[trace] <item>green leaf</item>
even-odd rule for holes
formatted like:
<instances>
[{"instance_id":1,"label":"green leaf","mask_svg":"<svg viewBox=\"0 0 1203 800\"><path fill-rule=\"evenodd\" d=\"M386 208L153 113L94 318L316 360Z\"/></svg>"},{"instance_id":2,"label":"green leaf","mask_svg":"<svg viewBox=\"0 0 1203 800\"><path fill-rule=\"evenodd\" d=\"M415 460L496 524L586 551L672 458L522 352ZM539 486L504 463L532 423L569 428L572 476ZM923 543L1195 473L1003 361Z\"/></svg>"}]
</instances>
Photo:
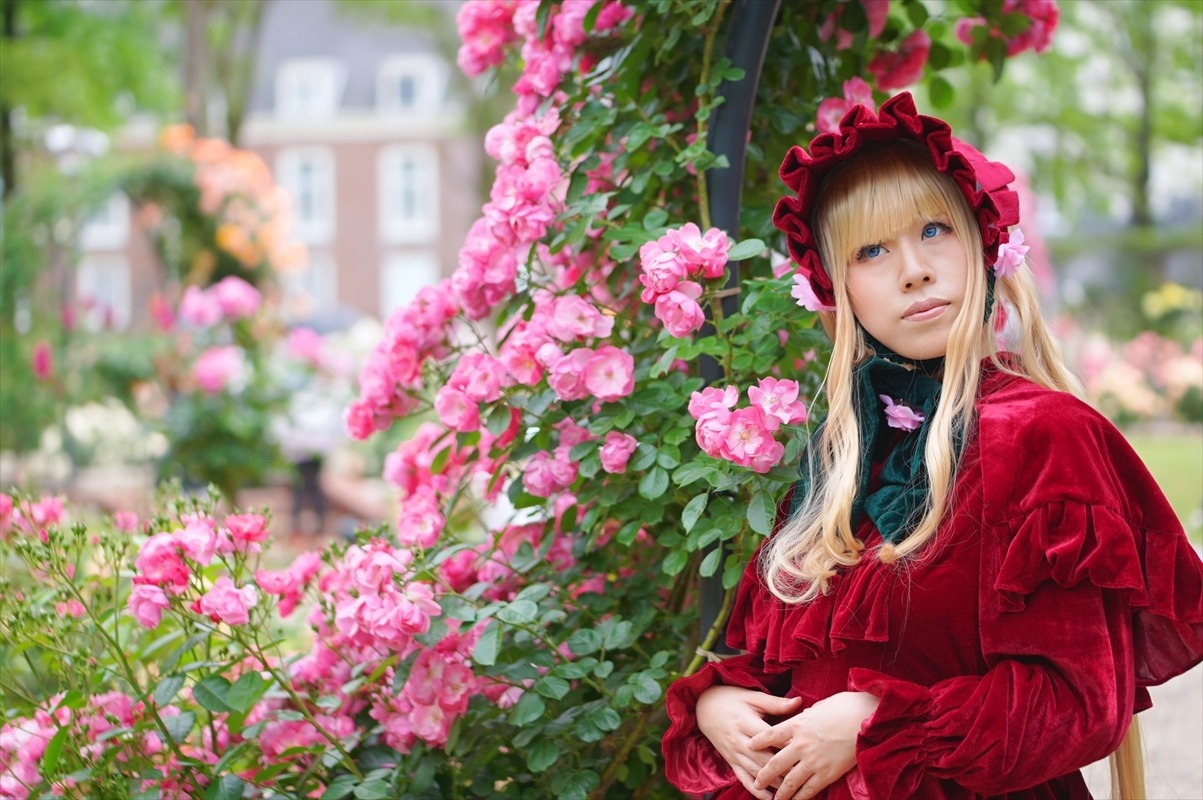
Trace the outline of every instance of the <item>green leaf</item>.
<instances>
[{"instance_id":1,"label":"green leaf","mask_svg":"<svg viewBox=\"0 0 1203 800\"><path fill-rule=\"evenodd\" d=\"M568 681L551 675L547 675L536 682L534 686L535 690L540 694L551 699L561 699L570 691L571 687Z\"/></svg>"},{"instance_id":2,"label":"green leaf","mask_svg":"<svg viewBox=\"0 0 1203 800\"><path fill-rule=\"evenodd\" d=\"M260 673L252 671L241 675L230 688L226 696L226 701L233 710L240 713L247 713L267 690L269 683Z\"/></svg>"},{"instance_id":3,"label":"green leaf","mask_svg":"<svg viewBox=\"0 0 1203 800\"><path fill-rule=\"evenodd\" d=\"M645 215L642 223L645 230L651 232L662 228L668 220L669 216L668 212L661 208L654 208Z\"/></svg>"},{"instance_id":4,"label":"green leaf","mask_svg":"<svg viewBox=\"0 0 1203 800\"><path fill-rule=\"evenodd\" d=\"M642 526L640 520L635 520L628 523L621 528L616 536L617 541L624 546L629 546L635 539Z\"/></svg>"},{"instance_id":5,"label":"green leaf","mask_svg":"<svg viewBox=\"0 0 1203 800\"><path fill-rule=\"evenodd\" d=\"M211 675L198 682L193 688L193 697L200 706L210 711L217 712L229 712L233 710L228 701L228 693L232 684L224 677L217 675Z\"/></svg>"},{"instance_id":6,"label":"green leaf","mask_svg":"<svg viewBox=\"0 0 1203 800\"><path fill-rule=\"evenodd\" d=\"M768 536L772 531L775 515L776 507L772 498L767 492L761 491L754 496L747 510L746 517L753 531Z\"/></svg>"},{"instance_id":7,"label":"green leaf","mask_svg":"<svg viewBox=\"0 0 1203 800\"><path fill-rule=\"evenodd\" d=\"M514 707L510 719L511 723L519 727L523 727L533 722L543 715L546 706L542 697L536 692L526 691Z\"/></svg>"},{"instance_id":8,"label":"green leaf","mask_svg":"<svg viewBox=\"0 0 1203 800\"><path fill-rule=\"evenodd\" d=\"M353 794L357 800L388 800L394 796L394 792L384 778L376 777L365 781L355 788Z\"/></svg>"},{"instance_id":9,"label":"green leaf","mask_svg":"<svg viewBox=\"0 0 1203 800\"><path fill-rule=\"evenodd\" d=\"M538 606L529 600L522 599L513 601L499 611L496 616L504 622L515 625L528 623L534 620L538 614Z\"/></svg>"},{"instance_id":10,"label":"green leaf","mask_svg":"<svg viewBox=\"0 0 1203 800\"><path fill-rule=\"evenodd\" d=\"M949 81L941 75L935 75L930 80L928 86L930 98L934 106L938 108L947 108L952 106L955 100L955 90Z\"/></svg>"},{"instance_id":11,"label":"green leaf","mask_svg":"<svg viewBox=\"0 0 1203 800\"><path fill-rule=\"evenodd\" d=\"M646 443L639 443L633 456L628 464L628 470L638 472L646 469L654 463L657 455L657 451L655 447Z\"/></svg>"},{"instance_id":12,"label":"green leaf","mask_svg":"<svg viewBox=\"0 0 1203 800\"><path fill-rule=\"evenodd\" d=\"M574 632L570 637L568 641L569 647L574 654L579 657L596 651L601 648L602 640L602 636L598 631L587 628L582 628Z\"/></svg>"},{"instance_id":13,"label":"green leaf","mask_svg":"<svg viewBox=\"0 0 1203 800\"><path fill-rule=\"evenodd\" d=\"M512 419L512 415L510 409L504 405L497 405L490 411L486 420L486 428L493 436L498 437L509 427Z\"/></svg>"},{"instance_id":14,"label":"green leaf","mask_svg":"<svg viewBox=\"0 0 1203 800\"><path fill-rule=\"evenodd\" d=\"M697 521L705 510L709 497L709 493L704 493L694 497L685 507L681 516L681 520L683 528L686 533L691 532Z\"/></svg>"},{"instance_id":15,"label":"green leaf","mask_svg":"<svg viewBox=\"0 0 1203 800\"><path fill-rule=\"evenodd\" d=\"M649 374L650 378L657 378L665 374L675 360L680 345L673 344L660 357L653 366Z\"/></svg>"},{"instance_id":16,"label":"green leaf","mask_svg":"<svg viewBox=\"0 0 1203 800\"><path fill-rule=\"evenodd\" d=\"M533 772L537 773L545 771L559 759L563 749L559 743L553 740L544 739L535 743L527 757L527 766Z\"/></svg>"},{"instance_id":17,"label":"green leaf","mask_svg":"<svg viewBox=\"0 0 1203 800\"><path fill-rule=\"evenodd\" d=\"M699 574L704 577L708 577L716 573L722 554L722 547L716 547L710 552L706 556L699 568Z\"/></svg>"},{"instance_id":18,"label":"green leaf","mask_svg":"<svg viewBox=\"0 0 1203 800\"><path fill-rule=\"evenodd\" d=\"M157 707L162 708L168 706L185 683L185 679L183 675L174 674L165 676L159 680L155 687L152 696Z\"/></svg>"},{"instance_id":19,"label":"green leaf","mask_svg":"<svg viewBox=\"0 0 1203 800\"><path fill-rule=\"evenodd\" d=\"M765 243L759 239L748 239L735 244L728 252L728 261L742 261L760 255L765 251L766 247Z\"/></svg>"},{"instance_id":20,"label":"green leaf","mask_svg":"<svg viewBox=\"0 0 1203 800\"><path fill-rule=\"evenodd\" d=\"M662 564L662 571L666 574L672 576L676 575L681 572L688 560L688 554L683 550L672 550L665 558Z\"/></svg>"},{"instance_id":21,"label":"green leaf","mask_svg":"<svg viewBox=\"0 0 1203 800\"><path fill-rule=\"evenodd\" d=\"M500 626L490 622L484 632L478 640L473 649L473 659L482 666L490 666L495 665L500 648L501 634Z\"/></svg>"},{"instance_id":22,"label":"green leaf","mask_svg":"<svg viewBox=\"0 0 1203 800\"><path fill-rule=\"evenodd\" d=\"M210 784L204 796L205 800L238 800L242 797L245 783L238 775L225 774Z\"/></svg>"},{"instance_id":23,"label":"green leaf","mask_svg":"<svg viewBox=\"0 0 1203 800\"><path fill-rule=\"evenodd\" d=\"M669 486L669 477L667 471L662 467L656 466L642 477L639 484L639 494L649 500L655 499L663 495Z\"/></svg>"},{"instance_id":24,"label":"green leaf","mask_svg":"<svg viewBox=\"0 0 1203 800\"><path fill-rule=\"evenodd\" d=\"M673 483L683 487L703 479L708 481L714 476L718 474L718 468L712 464L695 461L690 461L677 468L673 474Z\"/></svg>"},{"instance_id":25,"label":"green leaf","mask_svg":"<svg viewBox=\"0 0 1203 800\"><path fill-rule=\"evenodd\" d=\"M185 741L195 725L196 721L196 714L191 711L187 711L175 716L163 718L163 722L169 736L174 740L181 743Z\"/></svg>"},{"instance_id":26,"label":"green leaf","mask_svg":"<svg viewBox=\"0 0 1203 800\"><path fill-rule=\"evenodd\" d=\"M50 777L54 776L66 740L70 732L70 727L60 727L47 744L40 760L39 768L43 775Z\"/></svg>"},{"instance_id":27,"label":"green leaf","mask_svg":"<svg viewBox=\"0 0 1203 800\"><path fill-rule=\"evenodd\" d=\"M649 705L658 701L661 695L661 687L659 683L645 672L639 674L636 678L634 689L634 696L637 701L645 705Z\"/></svg>"},{"instance_id":28,"label":"green leaf","mask_svg":"<svg viewBox=\"0 0 1203 800\"><path fill-rule=\"evenodd\" d=\"M354 775L340 775L330 782L325 791L321 796L319 800L342 800L352 794L355 788L360 783L360 779Z\"/></svg>"},{"instance_id":29,"label":"green leaf","mask_svg":"<svg viewBox=\"0 0 1203 800\"><path fill-rule=\"evenodd\" d=\"M559 800L586 800L590 793L600 785L600 779L596 772L586 770L579 772L562 772L555 777L552 784L554 795Z\"/></svg>"}]
</instances>

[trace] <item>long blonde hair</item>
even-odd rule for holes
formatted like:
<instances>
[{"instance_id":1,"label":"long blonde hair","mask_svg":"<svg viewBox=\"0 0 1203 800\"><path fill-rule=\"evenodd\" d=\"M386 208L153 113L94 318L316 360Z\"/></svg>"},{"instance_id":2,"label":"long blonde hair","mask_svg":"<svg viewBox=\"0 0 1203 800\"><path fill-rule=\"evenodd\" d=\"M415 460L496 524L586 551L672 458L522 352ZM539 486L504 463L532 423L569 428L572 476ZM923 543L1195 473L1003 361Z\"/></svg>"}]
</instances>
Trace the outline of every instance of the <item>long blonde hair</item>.
<instances>
[{"instance_id":1,"label":"long blonde hair","mask_svg":"<svg viewBox=\"0 0 1203 800\"><path fill-rule=\"evenodd\" d=\"M965 301L950 331L939 402L931 421L923 459L931 487L917 525L899 544L879 547L875 555L887 562L916 555L937 531L946 510L955 480L960 447L972 436L981 360L990 356L1003 371L1016 372L1050 388L1078 393L1077 384L1062 362L1058 347L1044 326L1032 277L1025 265L1019 273L997 281L991 318L983 322L988 290L983 249L977 223L953 179L936 170L925 148L911 142L883 142L863 150L829 176L816 203L814 223L823 263L831 273L837 309L822 320L834 344L825 385L830 413L807 458L810 491L797 512L762 550L761 567L771 592L787 603L807 602L827 590L838 569L859 563L865 545L855 537L851 510L858 489L861 448L854 398L853 367L871 354L846 294L846 273L851 256L863 243L884 240L918 219L946 218L967 252ZM1023 332L1017 368L998 360L993 316L1004 302Z\"/></svg>"}]
</instances>

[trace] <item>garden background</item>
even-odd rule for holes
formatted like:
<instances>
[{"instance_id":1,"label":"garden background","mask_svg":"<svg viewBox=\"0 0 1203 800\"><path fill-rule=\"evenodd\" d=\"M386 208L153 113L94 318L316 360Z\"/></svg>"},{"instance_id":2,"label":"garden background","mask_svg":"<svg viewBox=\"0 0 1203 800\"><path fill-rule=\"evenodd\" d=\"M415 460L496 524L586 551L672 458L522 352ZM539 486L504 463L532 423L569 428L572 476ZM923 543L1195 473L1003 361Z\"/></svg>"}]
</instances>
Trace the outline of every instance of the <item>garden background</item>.
<instances>
[{"instance_id":1,"label":"garden background","mask_svg":"<svg viewBox=\"0 0 1203 800\"><path fill-rule=\"evenodd\" d=\"M819 402L826 339L799 295L770 211L784 189L775 171L785 149L837 124L847 105L908 89L970 142L1019 172L1029 262L1088 399L1119 424L1158 478L1196 545L1203 540L1203 10L1196 0L819 0L803 3L737 0L378 2L374 0L0 0L0 167L3 183L0 283L0 488L0 695L0 797L674 797L658 770L663 687L714 651L742 565L770 525ZM1201 703L1198 670L1158 701L1148 735L1155 797L1203 793L1197 758L1203 730L1179 712ZM773 9L763 71L737 65L739 30L760 10ZM746 150L723 150L713 132L753 85ZM743 193L739 217L723 223L713 201L735 170Z\"/></svg>"}]
</instances>

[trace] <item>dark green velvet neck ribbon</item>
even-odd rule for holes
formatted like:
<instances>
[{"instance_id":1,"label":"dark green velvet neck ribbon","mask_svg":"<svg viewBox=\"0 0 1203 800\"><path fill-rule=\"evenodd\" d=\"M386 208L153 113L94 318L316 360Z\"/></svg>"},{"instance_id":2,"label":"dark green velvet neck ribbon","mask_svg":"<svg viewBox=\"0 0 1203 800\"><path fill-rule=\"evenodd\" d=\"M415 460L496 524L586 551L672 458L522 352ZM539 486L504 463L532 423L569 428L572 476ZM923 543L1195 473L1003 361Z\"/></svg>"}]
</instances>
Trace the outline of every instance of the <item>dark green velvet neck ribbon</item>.
<instances>
[{"instance_id":1,"label":"dark green velvet neck ribbon","mask_svg":"<svg viewBox=\"0 0 1203 800\"><path fill-rule=\"evenodd\" d=\"M852 527L858 528L865 514L872 520L886 542L897 543L906 538L919 520L929 489L929 479L923 461L930 419L934 415L940 396L941 384L935 377L943 367L943 358L916 361L899 356L866 335L877 353L854 367L854 399L861 440L859 488L851 511ZM889 426L882 395L922 415L924 423L909 431ZM800 467L800 478L795 485L790 514L797 511L809 490L809 458L815 449L809 445ZM882 464L876 487L870 492L873 465ZM817 444L821 425L811 435L810 445Z\"/></svg>"}]
</instances>

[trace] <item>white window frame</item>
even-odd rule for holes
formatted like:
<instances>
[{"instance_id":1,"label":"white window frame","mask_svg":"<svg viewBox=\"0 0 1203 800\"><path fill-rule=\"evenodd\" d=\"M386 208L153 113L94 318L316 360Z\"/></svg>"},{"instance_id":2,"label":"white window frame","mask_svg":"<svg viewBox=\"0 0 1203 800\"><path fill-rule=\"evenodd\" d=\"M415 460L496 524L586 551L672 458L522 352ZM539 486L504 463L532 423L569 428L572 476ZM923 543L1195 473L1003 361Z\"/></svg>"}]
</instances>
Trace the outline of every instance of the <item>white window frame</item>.
<instances>
[{"instance_id":1,"label":"white window frame","mask_svg":"<svg viewBox=\"0 0 1203 800\"><path fill-rule=\"evenodd\" d=\"M129 240L130 220L130 208L128 196L123 192L117 192L109 198L96 214L87 220L82 227L80 238L80 247L85 250L123 250Z\"/></svg>"},{"instance_id":2,"label":"white window frame","mask_svg":"<svg viewBox=\"0 0 1203 800\"><path fill-rule=\"evenodd\" d=\"M97 301L82 314L81 322L88 330L97 331L105 328L106 310L111 311L108 315L113 330L123 330L129 325L131 318L131 275L130 263L123 255L87 255L78 265L75 280L75 294L77 303L81 308L90 301ZM102 286L111 286L111 290L97 290ZM97 296L103 292L111 296Z\"/></svg>"},{"instance_id":3,"label":"white window frame","mask_svg":"<svg viewBox=\"0 0 1203 800\"><path fill-rule=\"evenodd\" d=\"M334 152L328 147L291 147L279 150L275 162L275 171L277 182L289 195L292 203L293 230L298 239L308 245L322 246L330 244L335 235L336 181ZM305 217L303 192L306 188L301 186L301 171L304 164L313 168L312 186L307 187L314 195L312 200L316 211L316 217Z\"/></svg>"},{"instance_id":4,"label":"white window frame","mask_svg":"<svg viewBox=\"0 0 1203 800\"><path fill-rule=\"evenodd\" d=\"M380 319L386 319L396 308L406 305L412 301L423 287L436 284L443 276L437 255L433 251L419 250L386 254L381 266L380 277Z\"/></svg>"},{"instance_id":5,"label":"white window frame","mask_svg":"<svg viewBox=\"0 0 1203 800\"><path fill-rule=\"evenodd\" d=\"M435 240L439 230L440 174L438 149L432 145L418 144L405 144L386 147L379 152L377 165L378 183L377 209L381 242L387 244L425 243ZM407 164L412 169L413 184L410 188L414 198L408 211L401 196L405 190L402 172Z\"/></svg>"},{"instance_id":6,"label":"white window frame","mask_svg":"<svg viewBox=\"0 0 1203 800\"><path fill-rule=\"evenodd\" d=\"M442 61L433 55L410 54L390 57L383 62L377 70L376 85L376 107L379 112L387 114L399 114L435 111L442 106L446 90L447 70ZM413 101L408 104L402 103L397 91L399 83L407 77L414 81L415 91Z\"/></svg>"},{"instance_id":7,"label":"white window frame","mask_svg":"<svg viewBox=\"0 0 1203 800\"><path fill-rule=\"evenodd\" d=\"M319 58L286 59L278 66L275 78L275 110L278 117L309 118L334 116L340 108L347 77L347 67L337 59ZM301 87L307 87L307 93L312 96L308 99L301 99L300 94Z\"/></svg>"}]
</instances>

